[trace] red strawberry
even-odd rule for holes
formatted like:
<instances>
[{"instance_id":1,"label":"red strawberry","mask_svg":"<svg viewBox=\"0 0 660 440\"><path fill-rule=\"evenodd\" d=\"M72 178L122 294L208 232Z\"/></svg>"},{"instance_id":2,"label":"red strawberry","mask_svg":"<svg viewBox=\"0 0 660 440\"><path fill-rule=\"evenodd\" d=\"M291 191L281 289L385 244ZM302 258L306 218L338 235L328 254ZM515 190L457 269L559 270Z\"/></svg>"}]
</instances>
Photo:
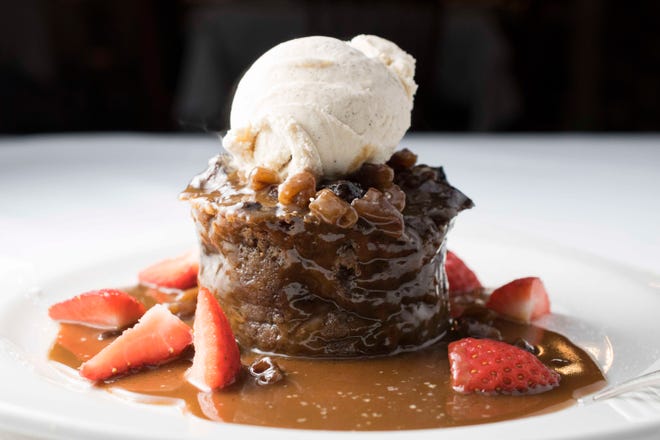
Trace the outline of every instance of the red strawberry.
<instances>
[{"instance_id":1,"label":"red strawberry","mask_svg":"<svg viewBox=\"0 0 660 440\"><path fill-rule=\"evenodd\" d=\"M196 252L192 251L178 257L161 261L141 271L138 276L140 283L145 285L178 289L183 290L196 286L199 267L198 256Z\"/></svg>"},{"instance_id":2,"label":"red strawberry","mask_svg":"<svg viewBox=\"0 0 660 440\"><path fill-rule=\"evenodd\" d=\"M194 339L195 353L192 366L187 373L187 380L200 389L206 391L224 387L234 382L241 369L240 354L239 349L229 323L217 300L210 291L201 287L198 294L194 325Z\"/></svg>"},{"instance_id":3,"label":"red strawberry","mask_svg":"<svg viewBox=\"0 0 660 440\"><path fill-rule=\"evenodd\" d=\"M447 250L445 262L445 269L448 281L450 294L454 294L469 293L482 288L482 285L472 270L468 268L466 264L455 254Z\"/></svg>"},{"instance_id":4,"label":"red strawberry","mask_svg":"<svg viewBox=\"0 0 660 440\"><path fill-rule=\"evenodd\" d=\"M53 305L49 309L49 315L51 319L62 322L80 324L96 328L117 330L133 324L145 313L145 306L127 293L122 291L110 289L102 289L84 293Z\"/></svg>"},{"instance_id":5,"label":"red strawberry","mask_svg":"<svg viewBox=\"0 0 660 440\"><path fill-rule=\"evenodd\" d=\"M455 391L465 394L476 393L489 395L498 394L507 394L514 395L535 394L547 391L559 385L560 375L546 366L534 355L524 350L506 343L487 339L464 338L449 344L448 348L452 386Z\"/></svg>"},{"instance_id":6,"label":"red strawberry","mask_svg":"<svg viewBox=\"0 0 660 440\"><path fill-rule=\"evenodd\" d=\"M156 305L147 311L137 324L133 327L124 331L120 336L89 360L81 365L80 372L81 376L94 381L102 380L148 365L157 365L173 359L179 355L192 341L191 328L174 315L164 305Z\"/></svg>"},{"instance_id":7,"label":"red strawberry","mask_svg":"<svg viewBox=\"0 0 660 440\"><path fill-rule=\"evenodd\" d=\"M524 322L528 322L546 314L550 313L550 304L547 292L540 278L534 277L529 277L515 280L496 289L491 295L485 306L501 314Z\"/></svg>"}]
</instances>

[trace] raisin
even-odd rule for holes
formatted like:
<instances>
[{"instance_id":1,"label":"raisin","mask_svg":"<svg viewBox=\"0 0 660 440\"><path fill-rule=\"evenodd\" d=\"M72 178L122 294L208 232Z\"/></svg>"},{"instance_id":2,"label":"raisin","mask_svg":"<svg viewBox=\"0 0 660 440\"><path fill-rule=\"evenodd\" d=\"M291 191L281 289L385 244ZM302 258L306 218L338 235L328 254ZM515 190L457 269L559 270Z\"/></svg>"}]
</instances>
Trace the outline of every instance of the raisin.
<instances>
[{"instance_id":1,"label":"raisin","mask_svg":"<svg viewBox=\"0 0 660 440\"><path fill-rule=\"evenodd\" d=\"M268 197L272 198L273 199L278 200L279 196L279 191L278 186L274 185L270 187L270 188L268 191Z\"/></svg>"},{"instance_id":2,"label":"raisin","mask_svg":"<svg viewBox=\"0 0 660 440\"><path fill-rule=\"evenodd\" d=\"M415 172L419 177L422 182L430 180L436 181L438 178L438 174L437 169L425 165L421 165L415 168Z\"/></svg>"},{"instance_id":3,"label":"raisin","mask_svg":"<svg viewBox=\"0 0 660 440\"><path fill-rule=\"evenodd\" d=\"M349 203L357 198L361 198L366 192L359 183L353 182L346 180L339 180L335 182L325 186L341 199Z\"/></svg>"},{"instance_id":4,"label":"raisin","mask_svg":"<svg viewBox=\"0 0 660 440\"><path fill-rule=\"evenodd\" d=\"M242 203L242 208L248 211L257 211L261 209L263 205L259 202L253 201L245 201L243 202Z\"/></svg>"},{"instance_id":5,"label":"raisin","mask_svg":"<svg viewBox=\"0 0 660 440\"><path fill-rule=\"evenodd\" d=\"M388 161L387 164L396 171L412 168L415 164L417 160L417 155L407 149L403 149L394 153Z\"/></svg>"}]
</instances>

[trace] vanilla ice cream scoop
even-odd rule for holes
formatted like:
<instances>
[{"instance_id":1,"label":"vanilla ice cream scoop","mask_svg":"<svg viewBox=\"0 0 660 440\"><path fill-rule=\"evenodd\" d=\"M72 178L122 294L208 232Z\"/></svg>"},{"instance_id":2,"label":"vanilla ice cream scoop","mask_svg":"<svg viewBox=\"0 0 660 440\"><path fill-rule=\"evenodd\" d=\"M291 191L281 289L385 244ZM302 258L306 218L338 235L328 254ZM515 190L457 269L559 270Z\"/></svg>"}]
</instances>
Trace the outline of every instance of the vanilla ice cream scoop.
<instances>
[{"instance_id":1,"label":"vanilla ice cream scoop","mask_svg":"<svg viewBox=\"0 0 660 440\"><path fill-rule=\"evenodd\" d=\"M296 39L277 45L259 58L244 75L237 88L231 110L231 128L223 139L223 145L232 155L237 166L248 172L257 165L276 170L282 178L306 169L318 176L334 178L356 171L364 162L383 163L389 158L409 127L414 94L417 87L414 81L415 59L390 41L375 36L360 35L347 42L332 38L319 36Z\"/></svg>"}]
</instances>

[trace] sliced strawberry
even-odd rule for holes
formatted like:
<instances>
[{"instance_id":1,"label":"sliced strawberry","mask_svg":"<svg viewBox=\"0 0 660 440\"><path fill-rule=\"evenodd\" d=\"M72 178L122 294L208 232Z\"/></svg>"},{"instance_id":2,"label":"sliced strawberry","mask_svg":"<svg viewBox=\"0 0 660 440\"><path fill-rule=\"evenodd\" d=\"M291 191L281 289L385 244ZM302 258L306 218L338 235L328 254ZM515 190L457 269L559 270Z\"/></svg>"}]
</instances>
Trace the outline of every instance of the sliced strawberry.
<instances>
[{"instance_id":1,"label":"sliced strawberry","mask_svg":"<svg viewBox=\"0 0 660 440\"><path fill-rule=\"evenodd\" d=\"M161 261L141 271L138 276L140 283L145 285L178 289L183 290L196 286L199 267L198 256L196 252L192 251L178 257Z\"/></svg>"},{"instance_id":2,"label":"sliced strawberry","mask_svg":"<svg viewBox=\"0 0 660 440\"><path fill-rule=\"evenodd\" d=\"M482 288L482 285L474 273L457 255L450 251L446 251L445 268L449 286L449 293L454 294L469 293Z\"/></svg>"},{"instance_id":3,"label":"sliced strawberry","mask_svg":"<svg viewBox=\"0 0 660 440\"><path fill-rule=\"evenodd\" d=\"M49 315L51 319L62 322L80 324L96 328L117 330L132 325L145 313L145 306L127 293L119 290L109 289L103 289L84 293L53 305L49 309Z\"/></svg>"},{"instance_id":4,"label":"sliced strawberry","mask_svg":"<svg viewBox=\"0 0 660 440\"><path fill-rule=\"evenodd\" d=\"M102 380L148 365L157 365L176 358L192 341L191 328L174 315L164 305L156 305L147 311L137 324L133 327L124 331L118 338L81 366L80 371L81 376L94 381Z\"/></svg>"},{"instance_id":5,"label":"sliced strawberry","mask_svg":"<svg viewBox=\"0 0 660 440\"><path fill-rule=\"evenodd\" d=\"M515 280L496 289L491 295L486 305L488 308L508 317L524 322L528 322L546 314L550 313L550 304L547 292L540 278L534 277L528 277Z\"/></svg>"},{"instance_id":6,"label":"sliced strawberry","mask_svg":"<svg viewBox=\"0 0 660 440\"><path fill-rule=\"evenodd\" d=\"M450 343L448 347L452 386L455 391L465 394L476 393L489 395L498 394L520 395L541 393L557 387L560 380L560 375L546 366L533 354L507 343L486 339L466 338Z\"/></svg>"},{"instance_id":7,"label":"sliced strawberry","mask_svg":"<svg viewBox=\"0 0 660 440\"><path fill-rule=\"evenodd\" d=\"M207 391L224 387L234 382L241 369L240 354L239 349L229 323L217 300L210 291L201 287L198 294L194 325L194 339L195 353L192 366L187 373L188 381L203 391Z\"/></svg>"}]
</instances>

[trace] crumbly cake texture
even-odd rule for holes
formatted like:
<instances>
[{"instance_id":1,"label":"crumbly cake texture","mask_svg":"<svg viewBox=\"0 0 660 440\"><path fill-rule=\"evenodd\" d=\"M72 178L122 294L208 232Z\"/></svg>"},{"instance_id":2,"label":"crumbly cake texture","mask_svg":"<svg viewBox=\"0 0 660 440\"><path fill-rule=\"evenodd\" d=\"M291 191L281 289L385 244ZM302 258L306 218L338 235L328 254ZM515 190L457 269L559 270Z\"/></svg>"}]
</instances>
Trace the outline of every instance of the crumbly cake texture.
<instances>
[{"instance_id":1,"label":"crumbly cake texture","mask_svg":"<svg viewBox=\"0 0 660 440\"><path fill-rule=\"evenodd\" d=\"M246 177L233 167L229 157L221 155L211 160L208 169L194 179L184 195L190 202L201 245L199 283L217 295L242 348L293 355L342 357L388 354L420 347L442 338L450 324L444 271L445 239L454 217L462 210L473 206L472 201L448 183L442 169L415 164L416 157L406 149L394 154L387 165L366 164L345 179L317 182L311 174L299 173L282 182L266 169L258 169Z\"/></svg>"}]
</instances>

